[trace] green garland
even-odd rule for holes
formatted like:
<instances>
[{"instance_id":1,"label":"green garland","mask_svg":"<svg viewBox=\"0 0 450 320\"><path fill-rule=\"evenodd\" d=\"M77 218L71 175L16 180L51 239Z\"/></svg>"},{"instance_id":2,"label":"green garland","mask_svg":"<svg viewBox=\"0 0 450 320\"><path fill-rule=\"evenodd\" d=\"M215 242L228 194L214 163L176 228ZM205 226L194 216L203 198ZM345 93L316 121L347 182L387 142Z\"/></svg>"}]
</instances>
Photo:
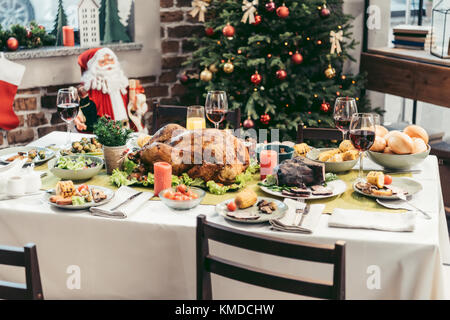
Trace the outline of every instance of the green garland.
<instances>
[{"instance_id":1,"label":"green garland","mask_svg":"<svg viewBox=\"0 0 450 320\"><path fill-rule=\"evenodd\" d=\"M19 44L19 49L22 48L26 49L39 48L43 46L51 46L55 45L55 36L48 34L44 27L39 25L35 22L31 22L29 26L13 25L7 30L2 29L0 24L0 51L8 51L7 42L10 37L16 38Z\"/></svg>"}]
</instances>

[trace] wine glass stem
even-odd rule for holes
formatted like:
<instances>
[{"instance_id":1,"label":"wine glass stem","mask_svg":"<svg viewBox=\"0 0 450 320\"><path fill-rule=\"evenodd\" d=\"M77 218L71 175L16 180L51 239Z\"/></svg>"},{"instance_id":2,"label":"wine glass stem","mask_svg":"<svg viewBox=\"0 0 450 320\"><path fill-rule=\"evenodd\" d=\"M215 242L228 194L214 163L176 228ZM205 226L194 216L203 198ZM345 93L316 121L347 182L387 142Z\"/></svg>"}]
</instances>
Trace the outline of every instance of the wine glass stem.
<instances>
[{"instance_id":1,"label":"wine glass stem","mask_svg":"<svg viewBox=\"0 0 450 320\"><path fill-rule=\"evenodd\" d=\"M214 122L215 128L215 129L219 129L219 123Z\"/></svg>"},{"instance_id":2,"label":"wine glass stem","mask_svg":"<svg viewBox=\"0 0 450 320\"><path fill-rule=\"evenodd\" d=\"M71 135L70 126L70 122L67 122L67 135L66 142L67 146L70 146L71 144Z\"/></svg>"},{"instance_id":3,"label":"wine glass stem","mask_svg":"<svg viewBox=\"0 0 450 320\"><path fill-rule=\"evenodd\" d=\"M363 153L365 152L361 151L360 152L359 157L360 163L359 170L359 174L358 176L360 180L364 179L363 174Z\"/></svg>"}]
</instances>

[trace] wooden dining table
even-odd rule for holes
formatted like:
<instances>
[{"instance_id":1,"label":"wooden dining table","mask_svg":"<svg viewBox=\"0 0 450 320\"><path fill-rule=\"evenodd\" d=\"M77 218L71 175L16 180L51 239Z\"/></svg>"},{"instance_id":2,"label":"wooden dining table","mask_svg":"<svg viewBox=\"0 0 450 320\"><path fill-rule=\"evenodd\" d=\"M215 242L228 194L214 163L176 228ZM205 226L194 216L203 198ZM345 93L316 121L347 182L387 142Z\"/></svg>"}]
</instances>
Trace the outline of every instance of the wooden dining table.
<instances>
[{"instance_id":1,"label":"wooden dining table","mask_svg":"<svg viewBox=\"0 0 450 320\"><path fill-rule=\"evenodd\" d=\"M124 220L92 216L88 211L69 211L52 207L39 195L12 200L0 201L0 245L20 246L33 241L37 246L44 294L47 299L196 299L196 278L195 239L196 217L200 214L206 215L208 220L242 230L283 238L320 244L333 244L339 239L347 242L346 273L346 299L442 299L446 297L445 286L450 287L444 275L444 263L450 262L450 243L444 211L436 157L430 156L417 167L421 170L411 177L422 184L423 190L414 196L412 201L433 217L429 220L418 214L414 232L390 232L373 230L334 228L328 226L329 215L322 214L318 225L311 235L273 231L268 224L247 225L228 221L216 213L214 205L202 205L188 211L176 211L167 207L160 201L149 201ZM303 277L331 281L332 274L330 266L260 254L211 242L211 253L220 252L221 257L266 269ZM218 299L298 299L298 296L252 286L216 276L212 276L213 298ZM65 132L53 132L29 144L41 147L62 145L65 140ZM19 282L25 279L22 271L0 266L0 279ZM366 159L365 166L377 168L375 164ZM72 139L78 140L84 135L72 133Z\"/></svg>"}]
</instances>

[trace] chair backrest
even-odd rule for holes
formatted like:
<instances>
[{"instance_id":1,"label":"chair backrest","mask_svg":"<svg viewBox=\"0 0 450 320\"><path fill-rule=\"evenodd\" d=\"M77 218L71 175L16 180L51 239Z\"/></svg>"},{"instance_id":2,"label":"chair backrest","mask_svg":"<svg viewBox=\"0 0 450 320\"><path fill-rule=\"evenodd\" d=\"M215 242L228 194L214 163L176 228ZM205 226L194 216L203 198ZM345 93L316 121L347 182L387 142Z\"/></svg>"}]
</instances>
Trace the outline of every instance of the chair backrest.
<instances>
[{"instance_id":1,"label":"chair backrest","mask_svg":"<svg viewBox=\"0 0 450 320\"><path fill-rule=\"evenodd\" d=\"M196 247L197 267L197 300L212 300L212 293L210 272L235 280L275 290L307 296L325 299L345 299L345 242L339 241L334 245L318 245L278 239L233 229L206 221L204 214L197 217L197 243ZM282 274L253 267L218 257L210 254L208 243L209 239L229 245L262 253L301 260L330 264L334 264L333 275L333 282L315 281L298 277L287 276Z\"/></svg>"},{"instance_id":2,"label":"chair backrest","mask_svg":"<svg viewBox=\"0 0 450 320\"><path fill-rule=\"evenodd\" d=\"M297 143L303 143L305 139L314 140L342 140L342 132L337 129L329 128L304 128L302 124L299 124L297 131Z\"/></svg>"},{"instance_id":3,"label":"chair backrest","mask_svg":"<svg viewBox=\"0 0 450 320\"><path fill-rule=\"evenodd\" d=\"M41 282L38 261L36 246L35 244L27 244L24 248L4 246L0 246L0 265L5 265L21 267L25 267L25 274L26 284L2 281L0 281L0 299L29 300L43 300L44 298Z\"/></svg>"},{"instance_id":4,"label":"chair backrest","mask_svg":"<svg viewBox=\"0 0 450 320\"><path fill-rule=\"evenodd\" d=\"M153 134L162 127L170 123L176 123L186 127L187 108L188 107L184 106L160 105L156 102L153 109L153 118L152 123L151 134ZM239 108L234 110L229 110L226 115L225 120L231 124L235 130L236 129L240 128L241 114Z\"/></svg>"}]
</instances>

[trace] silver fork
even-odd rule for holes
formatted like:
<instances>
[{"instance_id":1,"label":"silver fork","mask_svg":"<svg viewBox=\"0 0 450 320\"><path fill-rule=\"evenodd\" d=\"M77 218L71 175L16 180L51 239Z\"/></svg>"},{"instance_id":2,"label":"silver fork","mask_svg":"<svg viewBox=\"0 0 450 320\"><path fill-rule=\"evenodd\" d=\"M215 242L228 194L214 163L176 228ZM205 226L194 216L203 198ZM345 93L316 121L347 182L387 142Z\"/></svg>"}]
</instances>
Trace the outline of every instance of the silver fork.
<instances>
[{"instance_id":1,"label":"silver fork","mask_svg":"<svg viewBox=\"0 0 450 320\"><path fill-rule=\"evenodd\" d=\"M413 204L409 201L411 196L408 196L408 197L403 194L398 193L397 196L400 199L404 201L412 207L414 208L423 214L427 219L431 219L431 216L427 213Z\"/></svg>"}]
</instances>

